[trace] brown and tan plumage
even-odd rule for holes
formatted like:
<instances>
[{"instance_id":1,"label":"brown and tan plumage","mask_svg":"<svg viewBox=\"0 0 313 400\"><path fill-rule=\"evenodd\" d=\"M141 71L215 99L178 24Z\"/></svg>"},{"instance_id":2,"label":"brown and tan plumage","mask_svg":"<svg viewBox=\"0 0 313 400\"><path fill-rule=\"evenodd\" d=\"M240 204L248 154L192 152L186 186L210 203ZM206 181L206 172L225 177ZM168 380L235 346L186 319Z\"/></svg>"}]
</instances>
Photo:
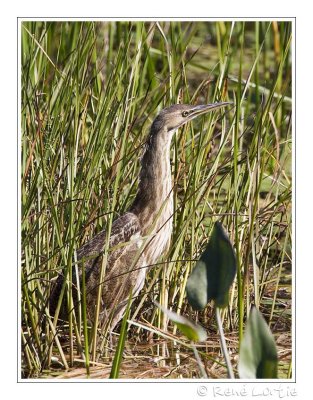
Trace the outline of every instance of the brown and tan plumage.
<instances>
[{"instance_id":1,"label":"brown and tan plumage","mask_svg":"<svg viewBox=\"0 0 313 400\"><path fill-rule=\"evenodd\" d=\"M109 243L109 248L104 281L100 283L100 277L103 251L105 247L106 231L104 230L99 233L77 251L77 260L80 261L79 270L82 262L84 262L86 274L86 291L87 317L92 322L95 316L98 287L102 284L100 323L111 317L111 331L123 316L131 288L134 298L143 287L146 273L149 266L153 265L169 246L172 229L173 203L170 160L170 146L173 135L179 127L198 116L228 104L225 102L212 104L195 106L189 105L174 105L162 110L152 124L145 151L141 161L141 168L139 185L137 194L133 204L127 212L113 222ZM54 314L62 288L64 277L60 274L50 300L50 312ZM74 285L76 280L75 273L72 280ZM74 289L73 293L74 301L77 297Z\"/></svg>"}]
</instances>

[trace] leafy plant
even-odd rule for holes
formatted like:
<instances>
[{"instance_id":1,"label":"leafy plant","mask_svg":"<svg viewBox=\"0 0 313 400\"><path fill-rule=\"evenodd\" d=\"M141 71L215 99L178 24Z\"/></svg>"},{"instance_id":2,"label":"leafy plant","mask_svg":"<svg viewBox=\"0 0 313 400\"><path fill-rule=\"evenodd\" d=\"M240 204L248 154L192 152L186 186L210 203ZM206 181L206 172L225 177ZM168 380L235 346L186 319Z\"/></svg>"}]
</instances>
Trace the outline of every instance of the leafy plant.
<instances>
[{"instance_id":1,"label":"leafy plant","mask_svg":"<svg viewBox=\"0 0 313 400\"><path fill-rule=\"evenodd\" d=\"M192 322L188 319L181 315L171 311L160 305L159 303L155 302L155 303L170 320L175 323L181 332L190 340L195 342L199 342L204 341L207 337L206 331L199 325Z\"/></svg>"},{"instance_id":2,"label":"leafy plant","mask_svg":"<svg viewBox=\"0 0 313 400\"><path fill-rule=\"evenodd\" d=\"M228 306L228 297L229 289L234 279L236 272L236 260L234 250L226 233L220 222L216 222L214 226L210 240L205 250L196 264L188 279L186 288L188 301L191 306L196 310L200 310L206 307L210 300L214 300L215 305L222 308Z\"/></svg>"},{"instance_id":3,"label":"leafy plant","mask_svg":"<svg viewBox=\"0 0 313 400\"><path fill-rule=\"evenodd\" d=\"M218 325L222 349L227 366L228 374L229 378L235 378L227 349L219 308L227 307L228 303L228 294L230 287L233 282L236 272L236 259L234 251L229 239L220 222L216 222L213 228L212 234L206 249L202 254L194 269L188 279L186 288L188 301L194 309L199 310L205 308L209 301L213 300L215 304L216 314L216 318Z\"/></svg>"},{"instance_id":4,"label":"leafy plant","mask_svg":"<svg viewBox=\"0 0 313 400\"><path fill-rule=\"evenodd\" d=\"M246 379L267 378L277 378L277 369L278 361L277 350L274 338L264 318L257 308L253 307L250 313L246 328L240 348L238 368L240 378Z\"/></svg>"},{"instance_id":5,"label":"leafy plant","mask_svg":"<svg viewBox=\"0 0 313 400\"><path fill-rule=\"evenodd\" d=\"M192 346L197 362L203 378L207 378L207 375L203 366L198 352L194 342L200 342L204 341L207 337L206 331L199 325L196 324L181 315L171 311L160 305L159 303L155 302L156 304L163 312L179 329L192 343Z\"/></svg>"},{"instance_id":6,"label":"leafy plant","mask_svg":"<svg viewBox=\"0 0 313 400\"><path fill-rule=\"evenodd\" d=\"M202 309L206 306L209 300L214 300L216 309L216 317L220 335L222 350L226 361L229 378L235 378L230 361L222 325L219 308L228 306L228 292L235 276L236 268L236 260L233 248L221 224L216 222L213 229L212 235L205 251L201 256L189 278L186 286L188 299L189 303L197 310ZM240 378L277 378L277 352L275 342L270 330L260 312L254 307L251 312L243 338L240 344L239 366L238 364Z\"/></svg>"}]
</instances>

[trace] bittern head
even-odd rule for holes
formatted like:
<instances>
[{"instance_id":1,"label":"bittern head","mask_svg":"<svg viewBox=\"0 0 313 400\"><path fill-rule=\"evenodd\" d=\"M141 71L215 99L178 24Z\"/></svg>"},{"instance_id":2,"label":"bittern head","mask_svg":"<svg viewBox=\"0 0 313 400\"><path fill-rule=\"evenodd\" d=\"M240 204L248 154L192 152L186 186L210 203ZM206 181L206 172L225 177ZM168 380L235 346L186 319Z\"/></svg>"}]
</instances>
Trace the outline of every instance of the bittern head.
<instances>
[{"instance_id":1,"label":"bittern head","mask_svg":"<svg viewBox=\"0 0 313 400\"><path fill-rule=\"evenodd\" d=\"M174 133L178 128L195 118L203 114L217 109L225 106L232 103L226 102L218 102L220 103L215 103L203 105L199 105L195 106L193 105L179 104L173 105L162 110L153 122L152 129L155 132L161 131L166 131L170 133Z\"/></svg>"}]
</instances>

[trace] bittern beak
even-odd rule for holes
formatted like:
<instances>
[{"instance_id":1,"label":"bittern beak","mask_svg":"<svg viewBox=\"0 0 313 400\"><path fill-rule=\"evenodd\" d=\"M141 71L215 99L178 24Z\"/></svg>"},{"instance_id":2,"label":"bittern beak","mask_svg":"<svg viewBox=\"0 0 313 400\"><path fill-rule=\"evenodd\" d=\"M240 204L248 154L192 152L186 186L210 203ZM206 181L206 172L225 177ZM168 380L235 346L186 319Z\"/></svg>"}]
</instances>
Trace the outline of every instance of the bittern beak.
<instances>
[{"instance_id":1,"label":"bittern beak","mask_svg":"<svg viewBox=\"0 0 313 400\"><path fill-rule=\"evenodd\" d=\"M190 121L199 116L206 113L233 103L229 102L220 102L218 103L214 103L210 104L193 106L187 105L182 105L181 110L178 105L174 109L173 113L172 122L169 117L169 119L173 126L168 126L168 130L173 132ZM171 110L171 107L168 108Z\"/></svg>"},{"instance_id":2,"label":"bittern beak","mask_svg":"<svg viewBox=\"0 0 313 400\"><path fill-rule=\"evenodd\" d=\"M199 105L194 107L194 108L189 111L188 120L190 120L198 116L216 109L232 104L231 102L218 102L220 103L215 103L204 105Z\"/></svg>"}]
</instances>

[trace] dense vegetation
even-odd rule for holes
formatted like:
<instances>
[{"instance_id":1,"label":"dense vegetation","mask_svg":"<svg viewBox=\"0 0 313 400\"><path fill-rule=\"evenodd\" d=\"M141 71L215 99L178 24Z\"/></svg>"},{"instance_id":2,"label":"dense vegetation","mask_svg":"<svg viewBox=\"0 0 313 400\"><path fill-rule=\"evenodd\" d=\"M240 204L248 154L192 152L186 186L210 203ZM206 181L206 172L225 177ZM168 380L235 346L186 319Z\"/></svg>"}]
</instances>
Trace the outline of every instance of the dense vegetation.
<instances>
[{"instance_id":1,"label":"dense vegetation","mask_svg":"<svg viewBox=\"0 0 313 400\"><path fill-rule=\"evenodd\" d=\"M140 156L152 120L163 107L177 102L198 104L219 101L233 101L233 106L222 112L208 115L181 129L175 137L172 147L172 166L174 186L174 230L170 249L148 274L145 287L133 304L129 318L135 322L129 328L120 377L194 377L200 374L189 345L163 313L154 305L154 301L203 325L209 332L208 339L197 346L209 377L225 377L226 373L216 332L215 316L210 307L200 312L193 311L186 300L186 282L211 233L214 222L220 221L226 229L236 252L237 272L230 294L229 306L222 315L227 343L235 367L247 315L253 303L259 308L273 332L278 347L279 377L291 377L291 298L292 292L291 205L292 183L291 22L285 22L101 22L35 22L21 23L21 92L22 96L21 179L22 221L21 301L22 323L21 332L23 377L32 377L58 375L84 377L84 333L82 319L74 316L66 327L59 328L58 322L48 315L47 302L58 273L72 266L76 249L127 209L136 194ZM116 341L107 342L99 331L91 355L91 377L109 377ZM70 373L63 371L74 366Z\"/></svg>"}]
</instances>

